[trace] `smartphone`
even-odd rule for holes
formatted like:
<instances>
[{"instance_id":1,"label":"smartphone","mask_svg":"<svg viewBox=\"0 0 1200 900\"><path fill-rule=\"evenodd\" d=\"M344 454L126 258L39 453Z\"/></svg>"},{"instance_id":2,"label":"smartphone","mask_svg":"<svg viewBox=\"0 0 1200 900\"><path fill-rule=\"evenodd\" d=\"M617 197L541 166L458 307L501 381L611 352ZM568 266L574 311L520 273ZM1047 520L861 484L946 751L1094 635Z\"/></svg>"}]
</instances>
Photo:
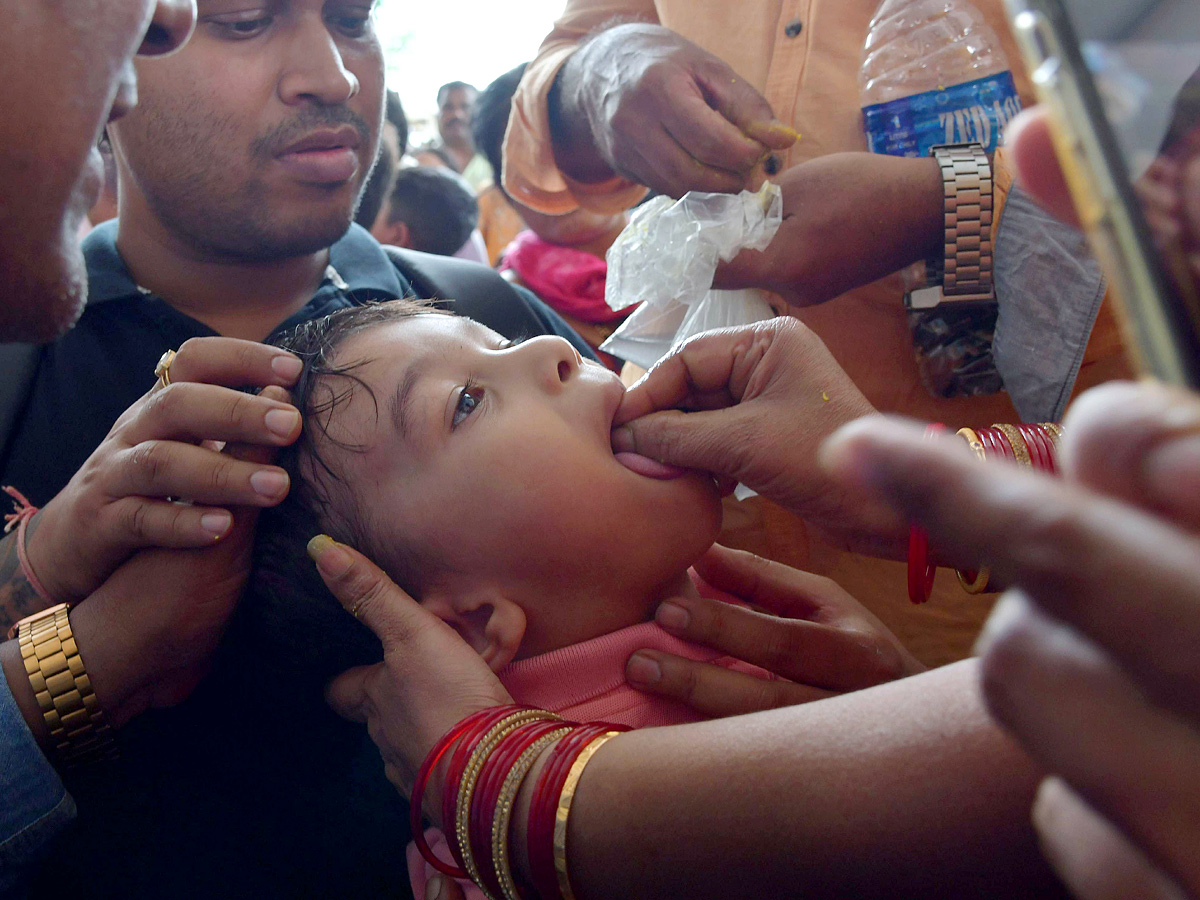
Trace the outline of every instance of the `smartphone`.
<instances>
[{"instance_id":1,"label":"smartphone","mask_svg":"<svg viewBox=\"0 0 1200 900\"><path fill-rule=\"evenodd\" d=\"M1056 151L1083 224L1119 302L1127 337L1144 372L1166 382L1200 388L1200 2L1196 0L1006 0L1015 33L1041 101L1047 106Z\"/></svg>"}]
</instances>

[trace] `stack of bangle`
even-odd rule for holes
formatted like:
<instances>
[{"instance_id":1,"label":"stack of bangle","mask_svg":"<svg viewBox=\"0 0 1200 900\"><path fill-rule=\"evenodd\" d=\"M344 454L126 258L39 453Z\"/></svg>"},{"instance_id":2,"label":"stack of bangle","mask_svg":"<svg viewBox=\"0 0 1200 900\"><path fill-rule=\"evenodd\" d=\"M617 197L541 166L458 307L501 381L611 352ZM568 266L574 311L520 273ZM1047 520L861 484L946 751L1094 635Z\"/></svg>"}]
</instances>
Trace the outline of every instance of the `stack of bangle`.
<instances>
[{"instance_id":1,"label":"stack of bangle","mask_svg":"<svg viewBox=\"0 0 1200 900\"><path fill-rule=\"evenodd\" d=\"M962 427L956 434L966 441L981 462L999 460L1052 474L1058 473L1057 452L1062 433L1061 427L1051 422L1031 425L994 424L990 427L976 430ZM916 604L925 603L931 595L936 566L930 563L928 556L928 538L923 530L913 524L910 531L908 567L908 588L910 600ZM989 572L986 565L976 572L957 570L958 581L969 594L985 593L989 586ZM943 429L935 425L926 430L929 436Z\"/></svg>"},{"instance_id":2,"label":"stack of bangle","mask_svg":"<svg viewBox=\"0 0 1200 900\"><path fill-rule=\"evenodd\" d=\"M567 823L575 791L587 762L604 743L629 727L602 723L581 724L567 721L548 711L511 705L480 710L451 729L431 750L416 777L410 808L412 831L419 852L436 870L456 878L471 878L490 900L533 898L540 900L573 900L566 860ZM510 826L518 793L531 769L544 751L549 753L533 790L526 837L531 882L518 886L510 861ZM430 775L449 753L441 807L443 827L456 867L437 858L422 835L422 801Z\"/></svg>"}]
</instances>

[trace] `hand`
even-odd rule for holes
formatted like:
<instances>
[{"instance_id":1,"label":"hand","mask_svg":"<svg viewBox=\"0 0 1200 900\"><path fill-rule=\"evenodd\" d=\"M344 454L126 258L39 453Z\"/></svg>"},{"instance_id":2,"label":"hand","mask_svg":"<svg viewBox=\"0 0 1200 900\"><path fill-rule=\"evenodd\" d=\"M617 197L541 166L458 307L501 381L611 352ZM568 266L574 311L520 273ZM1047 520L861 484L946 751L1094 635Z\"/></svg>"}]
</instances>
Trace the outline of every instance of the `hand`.
<instances>
[{"instance_id":1,"label":"hand","mask_svg":"<svg viewBox=\"0 0 1200 900\"><path fill-rule=\"evenodd\" d=\"M748 250L718 267L714 287L727 289L758 287L778 293L794 308L827 302L854 288L876 280L941 251L944 234L943 182L939 166L934 159L903 159L871 153L837 153L796 165L772 179L781 187L784 219L772 243L763 251Z\"/></svg>"},{"instance_id":2,"label":"hand","mask_svg":"<svg viewBox=\"0 0 1200 900\"><path fill-rule=\"evenodd\" d=\"M798 135L777 120L766 100L724 62L671 31L658 25L626 24L603 30L574 53L561 70L548 98L556 159L564 173L580 182L600 182L616 173L661 193L678 198L688 191L733 192L756 186L754 177L769 152L787 150Z\"/></svg>"},{"instance_id":3,"label":"hand","mask_svg":"<svg viewBox=\"0 0 1200 900\"><path fill-rule=\"evenodd\" d=\"M254 528L259 509L246 507L232 509L233 524L221 542L199 549L157 549L140 551L116 570L94 593L70 612L71 625L96 694L114 726L118 727L148 709L168 707L183 701L205 675L227 623L243 591L250 570ZM260 464L272 451L261 446L227 448L244 462Z\"/></svg>"},{"instance_id":4,"label":"hand","mask_svg":"<svg viewBox=\"0 0 1200 900\"><path fill-rule=\"evenodd\" d=\"M240 442L276 447L291 443L300 434L300 416L279 386L291 385L300 372L300 361L286 351L253 342L224 338L199 338L182 344L170 369L172 385L151 390L128 409L64 489L38 513L27 544L30 564L50 595L63 602L75 602L91 594L134 550L147 547L200 548L224 539L233 527L229 506L271 506L281 501L288 491L288 475L280 468L233 458L199 442ZM277 386L255 397L232 388ZM186 499L190 504L168 502L167 497Z\"/></svg>"},{"instance_id":5,"label":"hand","mask_svg":"<svg viewBox=\"0 0 1200 900\"><path fill-rule=\"evenodd\" d=\"M766 613L711 599L675 598L662 603L655 614L657 623L675 636L722 651L727 655L759 666L787 680L768 681L713 665L646 650L633 654L626 669L628 681L636 688L682 702L710 719L799 704L840 692L849 692L925 670L880 621L831 580L743 552L714 545L696 566L698 573L712 586L763 609Z\"/></svg>"},{"instance_id":6,"label":"hand","mask_svg":"<svg viewBox=\"0 0 1200 900\"><path fill-rule=\"evenodd\" d=\"M1035 820L1054 866L1082 898L1112 897L1104 884L1157 882L1138 897L1200 896L1200 785L1195 777L1200 758L1200 540L1200 403L1194 395L1157 386L1109 385L1084 394L1067 417L1062 453L1063 482L1001 466L981 466L944 442L924 442L919 428L887 422L853 424L829 443L824 457L837 477L870 485L898 509L929 529L931 541L960 566L988 563L997 577L1018 587L999 604L982 641L985 694L995 715L1011 729L1038 761L1068 785L1051 781L1040 794ZM1122 849L1096 870L1093 834Z\"/></svg>"},{"instance_id":7,"label":"hand","mask_svg":"<svg viewBox=\"0 0 1200 900\"><path fill-rule=\"evenodd\" d=\"M780 318L742 328L716 331L694 337L660 361L625 396L614 420L613 445L617 451L632 451L683 467L701 469L742 483L801 516L833 538L854 547L899 557L904 551L908 528L898 516L847 492L830 481L816 464L816 452L822 441L842 425L874 411L815 334L794 319Z\"/></svg>"},{"instance_id":8,"label":"hand","mask_svg":"<svg viewBox=\"0 0 1200 900\"><path fill-rule=\"evenodd\" d=\"M363 555L322 535L311 542L309 548L324 582L343 605L353 611L379 637L385 654L382 663L349 670L332 681L325 694L331 707L345 718L366 724L384 759L386 776L407 797L420 765L435 743L458 722L478 710L513 702L504 688L476 652L448 625L423 608ZM426 797L441 796L440 786L431 784ZM429 806L435 822L440 822L440 810Z\"/></svg>"}]
</instances>

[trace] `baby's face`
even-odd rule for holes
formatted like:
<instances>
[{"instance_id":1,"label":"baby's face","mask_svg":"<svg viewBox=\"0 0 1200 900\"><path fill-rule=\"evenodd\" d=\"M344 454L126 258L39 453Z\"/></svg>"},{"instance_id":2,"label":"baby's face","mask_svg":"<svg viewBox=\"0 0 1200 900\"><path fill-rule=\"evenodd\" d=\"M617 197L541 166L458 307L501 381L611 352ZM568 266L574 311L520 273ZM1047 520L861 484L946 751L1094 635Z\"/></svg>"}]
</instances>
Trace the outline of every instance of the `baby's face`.
<instances>
[{"instance_id":1,"label":"baby's face","mask_svg":"<svg viewBox=\"0 0 1200 900\"><path fill-rule=\"evenodd\" d=\"M370 328L347 339L336 353L336 365L366 361L355 373L373 390L379 409L361 388L334 414L329 436L362 452L346 452L326 441L317 448L352 488L358 513L381 556L401 546L422 562L416 586L449 581L469 586L482 580L516 600L583 593L597 597L644 597L694 561L713 541L720 524L719 496L711 478L694 472L666 480L638 475L615 459L610 442L611 422L624 390L618 378L602 366L584 361L565 339L542 336L514 346L469 319L430 314ZM599 633L601 611L578 625L581 632ZM629 608L611 611L616 628L628 622ZM570 632L570 622L554 626Z\"/></svg>"}]
</instances>

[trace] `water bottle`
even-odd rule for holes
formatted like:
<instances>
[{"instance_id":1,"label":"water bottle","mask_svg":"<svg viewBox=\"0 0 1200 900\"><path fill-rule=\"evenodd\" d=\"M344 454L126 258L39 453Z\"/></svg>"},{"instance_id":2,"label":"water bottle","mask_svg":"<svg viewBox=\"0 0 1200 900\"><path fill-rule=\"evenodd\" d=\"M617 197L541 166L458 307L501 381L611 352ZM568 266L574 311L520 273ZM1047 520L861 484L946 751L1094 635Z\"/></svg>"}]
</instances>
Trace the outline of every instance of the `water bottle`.
<instances>
[{"instance_id":1,"label":"water bottle","mask_svg":"<svg viewBox=\"0 0 1200 900\"><path fill-rule=\"evenodd\" d=\"M933 146L944 144L979 143L990 153L997 148L1004 127L1022 108L1007 59L993 30L969 0L883 0L870 23L860 78L865 133L871 152L910 157L926 157Z\"/></svg>"}]
</instances>

